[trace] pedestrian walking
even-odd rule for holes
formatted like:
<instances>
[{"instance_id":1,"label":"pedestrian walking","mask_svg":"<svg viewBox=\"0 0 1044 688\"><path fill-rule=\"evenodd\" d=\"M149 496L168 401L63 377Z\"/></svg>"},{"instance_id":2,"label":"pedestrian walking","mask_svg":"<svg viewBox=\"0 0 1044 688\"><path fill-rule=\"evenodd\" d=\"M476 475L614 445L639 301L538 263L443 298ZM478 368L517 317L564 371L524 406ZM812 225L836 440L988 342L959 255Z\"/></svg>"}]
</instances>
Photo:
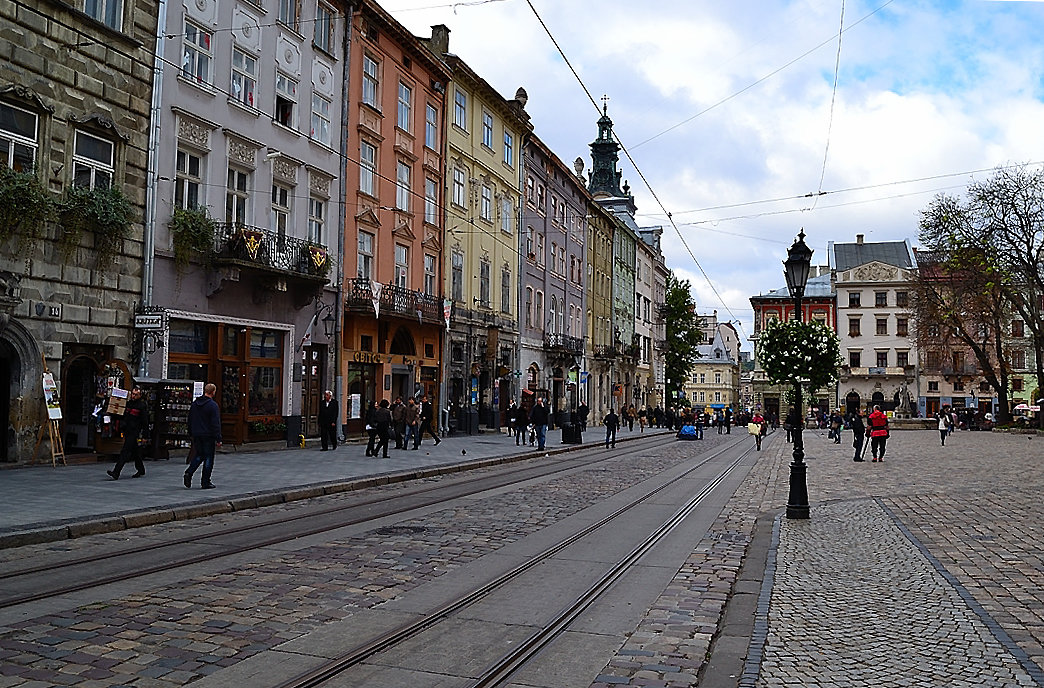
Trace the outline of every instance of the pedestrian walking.
<instances>
[{"instance_id":1,"label":"pedestrian walking","mask_svg":"<svg viewBox=\"0 0 1044 688\"><path fill-rule=\"evenodd\" d=\"M945 441L947 436L951 431L953 423L949 408L948 406L944 406L937 414L938 425L938 429L940 433L941 446L945 446Z\"/></svg>"},{"instance_id":2,"label":"pedestrian walking","mask_svg":"<svg viewBox=\"0 0 1044 688\"><path fill-rule=\"evenodd\" d=\"M145 476L145 468L142 460L139 439L149 426L149 416L148 407L142 398L142 390L135 386L131 391L121 421L120 428L124 437L124 443L114 468L106 473L114 480L118 480L123 467L128 461L133 461L136 471L131 478L139 478Z\"/></svg>"},{"instance_id":3,"label":"pedestrian walking","mask_svg":"<svg viewBox=\"0 0 1044 688\"><path fill-rule=\"evenodd\" d=\"M834 441L834 443L841 444L841 432L843 424L843 420L839 410L835 410L830 417L830 436Z\"/></svg>"},{"instance_id":4,"label":"pedestrian walking","mask_svg":"<svg viewBox=\"0 0 1044 688\"><path fill-rule=\"evenodd\" d=\"M875 405L873 410L868 419L868 430L871 440L872 462L883 462L883 458L889 433L887 416L880 409L880 407Z\"/></svg>"},{"instance_id":5,"label":"pedestrian walking","mask_svg":"<svg viewBox=\"0 0 1044 688\"><path fill-rule=\"evenodd\" d=\"M647 418L648 414L645 406L643 405L638 412L638 420L640 428L640 433L643 433L647 423Z\"/></svg>"},{"instance_id":6,"label":"pedestrian walking","mask_svg":"<svg viewBox=\"0 0 1044 688\"><path fill-rule=\"evenodd\" d=\"M368 435L368 440L365 454L367 457L376 456L375 450L377 439L376 421L375 416L377 408L377 402L375 401L370 404L365 417L366 424L365 428Z\"/></svg>"},{"instance_id":7,"label":"pedestrian walking","mask_svg":"<svg viewBox=\"0 0 1044 688\"><path fill-rule=\"evenodd\" d=\"M619 416L614 411L611 406L603 420L606 430L605 444L606 448L615 447L617 430L620 422Z\"/></svg>"},{"instance_id":8,"label":"pedestrian walking","mask_svg":"<svg viewBox=\"0 0 1044 688\"><path fill-rule=\"evenodd\" d=\"M191 488L193 473L202 464L201 489L211 489L216 486L211 482L216 450L222 443L220 410L214 398L217 388L214 383L207 383L201 396L194 400L190 407L188 419L189 432L195 449L195 456L185 472L183 481L186 488Z\"/></svg>"},{"instance_id":9,"label":"pedestrian walking","mask_svg":"<svg viewBox=\"0 0 1044 688\"><path fill-rule=\"evenodd\" d=\"M413 397L409 397L406 403L403 416L403 421L405 425L404 449L408 448L412 438L413 444L412 449L417 450L420 442L420 431L419 426L420 410Z\"/></svg>"},{"instance_id":10,"label":"pedestrian walking","mask_svg":"<svg viewBox=\"0 0 1044 688\"><path fill-rule=\"evenodd\" d=\"M866 430L860 412L857 408L849 417L849 425L853 433L854 461L859 462L864 461L863 456L866 439Z\"/></svg>"},{"instance_id":11,"label":"pedestrian walking","mask_svg":"<svg viewBox=\"0 0 1044 688\"><path fill-rule=\"evenodd\" d=\"M802 426L802 417L800 411L792 405L785 419L785 427L787 428L788 436L788 441L795 441L797 432L799 432Z\"/></svg>"},{"instance_id":12,"label":"pedestrian walking","mask_svg":"<svg viewBox=\"0 0 1044 688\"><path fill-rule=\"evenodd\" d=\"M373 453L373 457L389 458L388 453L388 445L392 430L392 417L387 399L382 399L374 413L374 423L378 440Z\"/></svg>"},{"instance_id":13,"label":"pedestrian walking","mask_svg":"<svg viewBox=\"0 0 1044 688\"><path fill-rule=\"evenodd\" d=\"M732 419L733 413L731 408L726 408L724 414L723 422L724 424L726 434L731 434Z\"/></svg>"},{"instance_id":14,"label":"pedestrian walking","mask_svg":"<svg viewBox=\"0 0 1044 688\"><path fill-rule=\"evenodd\" d=\"M581 402L577 410L577 416L580 424L581 432L586 432L587 428L587 423L590 411L586 402Z\"/></svg>"},{"instance_id":15,"label":"pedestrian walking","mask_svg":"<svg viewBox=\"0 0 1044 688\"><path fill-rule=\"evenodd\" d=\"M513 424L516 446L524 445L526 443L525 434L528 423L528 413L524 406L520 404L514 408L514 412Z\"/></svg>"},{"instance_id":16,"label":"pedestrian walking","mask_svg":"<svg viewBox=\"0 0 1044 688\"><path fill-rule=\"evenodd\" d=\"M395 439L395 449L406 449L405 438L405 405L402 400L401 396L397 396L390 410L392 417L392 426Z\"/></svg>"},{"instance_id":17,"label":"pedestrian walking","mask_svg":"<svg viewBox=\"0 0 1044 688\"><path fill-rule=\"evenodd\" d=\"M547 407L544 404L543 398L539 396L530 412L528 420L534 426L539 450L545 450L546 434L549 416Z\"/></svg>"},{"instance_id":18,"label":"pedestrian walking","mask_svg":"<svg viewBox=\"0 0 1044 688\"><path fill-rule=\"evenodd\" d=\"M414 449L419 447L423 434L426 432L433 438L436 446L442 442L431 425L434 418L433 406L429 400L427 394L423 394L421 398L418 426L414 447Z\"/></svg>"},{"instance_id":19,"label":"pedestrian walking","mask_svg":"<svg viewBox=\"0 0 1044 688\"><path fill-rule=\"evenodd\" d=\"M334 450L337 446L337 423L339 414L337 401L333 397L332 391L326 390L320 403L318 415L318 420L321 442L321 451Z\"/></svg>"},{"instance_id":20,"label":"pedestrian walking","mask_svg":"<svg viewBox=\"0 0 1044 688\"><path fill-rule=\"evenodd\" d=\"M759 412L755 412L748 425L748 432L754 436L756 445L756 451L761 451L762 439L766 432L765 421L764 417Z\"/></svg>"}]
</instances>

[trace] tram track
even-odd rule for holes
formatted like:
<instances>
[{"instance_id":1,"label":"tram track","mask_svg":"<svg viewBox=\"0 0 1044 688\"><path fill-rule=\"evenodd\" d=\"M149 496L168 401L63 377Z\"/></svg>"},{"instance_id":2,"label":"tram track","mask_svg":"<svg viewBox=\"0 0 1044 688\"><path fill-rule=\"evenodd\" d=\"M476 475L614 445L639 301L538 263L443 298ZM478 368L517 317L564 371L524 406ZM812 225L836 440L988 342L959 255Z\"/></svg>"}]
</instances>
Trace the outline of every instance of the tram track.
<instances>
[{"instance_id":1,"label":"tram track","mask_svg":"<svg viewBox=\"0 0 1044 688\"><path fill-rule=\"evenodd\" d=\"M262 522L223 528L155 543L125 547L116 550L0 572L0 610L61 595L83 591L192 565L199 564L347 527L358 526L525 481L539 479L672 444L674 439L650 438L637 447L614 451L598 450L583 457L572 455L553 462L542 461L504 471L446 483L415 488L396 495L381 495L350 504L313 509L292 516L266 519ZM124 563L148 555L154 563L135 563L132 571ZM211 550L200 554L185 554L179 551L189 546ZM301 522L309 522L305 528L294 529ZM227 541L246 537L236 544Z\"/></svg>"},{"instance_id":2,"label":"tram track","mask_svg":"<svg viewBox=\"0 0 1044 688\"><path fill-rule=\"evenodd\" d=\"M741 449L732 443L714 451L694 466L641 495L636 497L589 525L561 539L491 580L439 606L413 621L386 632L279 685L274 688L318 688L331 682L348 670L410 641L509 584L528 572L547 562L567 548L609 526L626 513L696 473L727 452L739 450L739 455L720 470L692 497L666 521L656 528L626 555L614 563L568 605L555 614L531 635L493 663L471 684L471 688L487 688L504 683L522 666L569 628L572 623L641 560L643 556L670 534L720 486L742 461L752 453L753 447Z\"/></svg>"}]
</instances>

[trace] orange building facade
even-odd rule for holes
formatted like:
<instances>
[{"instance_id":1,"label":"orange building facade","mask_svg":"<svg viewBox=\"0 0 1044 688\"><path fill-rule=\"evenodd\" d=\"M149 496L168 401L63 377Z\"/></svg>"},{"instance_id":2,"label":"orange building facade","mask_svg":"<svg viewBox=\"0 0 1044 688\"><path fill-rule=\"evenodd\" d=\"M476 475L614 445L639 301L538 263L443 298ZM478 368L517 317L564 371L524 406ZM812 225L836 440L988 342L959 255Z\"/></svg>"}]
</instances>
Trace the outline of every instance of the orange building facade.
<instances>
[{"instance_id":1,"label":"orange building facade","mask_svg":"<svg viewBox=\"0 0 1044 688\"><path fill-rule=\"evenodd\" d=\"M348 434L364 431L366 411L374 401L427 394L436 410L440 408L439 385L442 375L443 335L446 325L443 279L444 98L449 76L443 63L378 5L365 0L356 4L352 13L348 87L344 312L342 339L343 416Z\"/></svg>"}]
</instances>

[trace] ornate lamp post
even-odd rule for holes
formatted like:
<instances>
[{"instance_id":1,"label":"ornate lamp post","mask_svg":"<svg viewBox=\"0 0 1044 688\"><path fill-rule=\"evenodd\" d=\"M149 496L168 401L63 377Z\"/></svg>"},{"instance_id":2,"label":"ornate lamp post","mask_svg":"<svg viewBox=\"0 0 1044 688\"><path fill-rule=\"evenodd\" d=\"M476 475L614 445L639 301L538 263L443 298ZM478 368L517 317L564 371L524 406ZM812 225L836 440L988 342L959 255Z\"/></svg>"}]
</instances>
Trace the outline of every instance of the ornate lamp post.
<instances>
[{"instance_id":1,"label":"ornate lamp post","mask_svg":"<svg viewBox=\"0 0 1044 688\"><path fill-rule=\"evenodd\" d=\"M795 382L795 405L797 420L792 432L793 448L793 461L790 466L790 488L786 513L787 518L809 518L810 514L803 446L802 432L803 422L801 381ZM793 245L788 250L788 258L784 262L786 282L790 295L794 299L795 315L798 322L802 321L802 301L810 270L812 251L804 242L804 234L802 229Z\"/></svg>"}]
</instances>

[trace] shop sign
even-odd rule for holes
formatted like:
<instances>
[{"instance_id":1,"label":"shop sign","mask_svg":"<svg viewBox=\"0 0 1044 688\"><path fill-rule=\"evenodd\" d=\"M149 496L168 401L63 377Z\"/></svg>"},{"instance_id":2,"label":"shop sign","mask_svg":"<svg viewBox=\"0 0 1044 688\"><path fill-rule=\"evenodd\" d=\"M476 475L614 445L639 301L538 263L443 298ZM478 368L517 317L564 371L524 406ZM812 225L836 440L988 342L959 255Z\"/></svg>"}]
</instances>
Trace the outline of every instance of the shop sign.
<instances>
[{"instance_id":1,"label":"shop sign","mask_svg":"<svg viewBox=\"0 0 1044 688\"><path fill-rule=\"evenodd\" d=\"M162 314L135 314L134 319L134 328L142 330L162 330L164 327L164 318Z\"/></svg>"}]
</instances>

